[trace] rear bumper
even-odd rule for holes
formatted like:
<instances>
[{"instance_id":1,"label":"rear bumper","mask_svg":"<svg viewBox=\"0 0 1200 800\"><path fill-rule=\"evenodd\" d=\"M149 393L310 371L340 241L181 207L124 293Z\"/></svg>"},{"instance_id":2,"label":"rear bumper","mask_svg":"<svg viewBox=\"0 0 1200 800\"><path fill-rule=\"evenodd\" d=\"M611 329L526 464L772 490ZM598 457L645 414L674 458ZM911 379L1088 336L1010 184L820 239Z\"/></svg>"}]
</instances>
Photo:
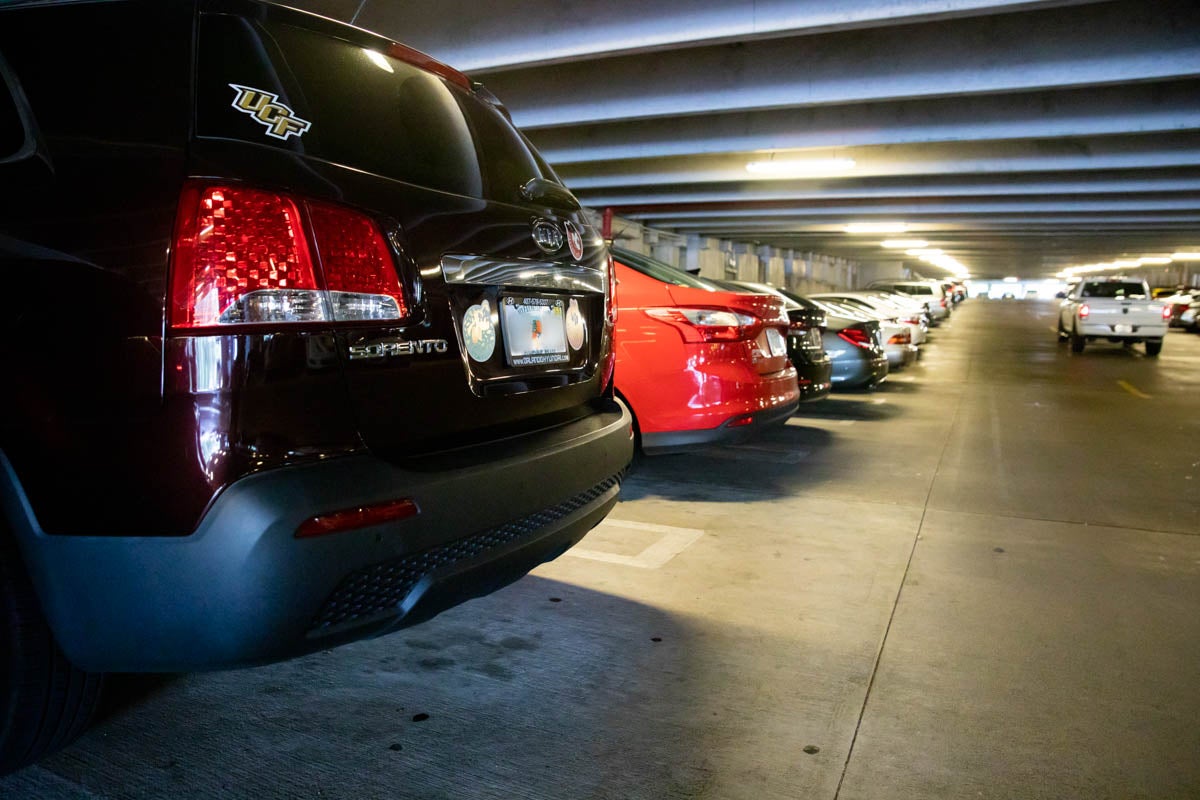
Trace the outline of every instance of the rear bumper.
<instances>
[{"instance_id":1,"label":"rear bumper","mask_svg":"<svg viewBox=\"0 0 1200 800\"><path fill-rule=\"evenodd\" d=\"M853 357L844 357L835 360L832 381L834 389L857 389L874 387L886 379L889 372L888 358L884 355L876 357L864 352L863 354L854 353Z\"/></svg>"},{"instance_id":2,"label":"rear bumper","mask_svg":"<svg viewBox=\"0 0 1200 800\"><path fill-rule=\"evenodd\" d=\"M785 403L754 413L737 415L716 428L650 433L642 433L642 449L648 456L682 452L716 444L733 444L750 439L764 429L784 423L798 408L800 401L793 399Z\"/></svg>"},{"instance_id":3,"label":"rear bumper","mask_svg":"<svg viewBox=\"0 0 1200 800\"><path fill-rule=\"evenodd\" d=\"M1118 333L1113 329L1114 324L1089 322L1081 322L1076 323L1079 335L1090 337L1131 339L1137 341L1148 339L1158 339L1164 337L1168 331L1168 327L1165 321L1160 324L1147 324L1131 326L1132 330L1127 332Z\"/></svg>"},{"instance_id":4,"label":"rear bumper","mask_svg":"<svg viewBox=\"0 0 1200 800\"><path fill-rule=\"evenodd\" d=\"M417 623L465 599L492 591L566 550L600 522L616 502L620 477L632 456L631 415L615 402L609 410L558 428L408 465L398 465L367 455L342 457L315 464L270 470L239 480L218 497L193 535L181 538L50 536L41 531L6 460L0 457L3 500L47 616L64 651L78 667L94 671L185 671L266 663ZM294 538L299 523L317 514L399 498L412 498L422 511L412 518L309 539Z\"/></svg>"},{"instance_id":5,"label":"rear bumper","mask_svg":"<svg viewBox=\"0 0 1200 800\"><path fill-rule=\"evenodd\" d=\"M819 400L828 396L832 387L832 362L829 358L814 364L801 364L796 366L801 403Z\"/></svg>"}]
</instances>

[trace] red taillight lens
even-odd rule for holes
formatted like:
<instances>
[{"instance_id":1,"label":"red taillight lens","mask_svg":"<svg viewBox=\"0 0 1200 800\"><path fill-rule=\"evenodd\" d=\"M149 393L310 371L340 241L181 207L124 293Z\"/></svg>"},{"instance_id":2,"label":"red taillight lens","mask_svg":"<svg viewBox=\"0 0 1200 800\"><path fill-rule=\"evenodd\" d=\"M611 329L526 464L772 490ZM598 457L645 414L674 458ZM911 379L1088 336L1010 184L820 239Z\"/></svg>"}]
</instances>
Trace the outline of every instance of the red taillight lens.
<instances>
[{"instance_id":1,"label":"red taillight lens","mask_svg":"<svg viewBox=\"0 0 1200 800\"><path fill-rule=\"evenodd\" d=\"M196 328L245 322L306 321L326 319L297 203L280 195L248 188L187 186L183 191L177 217L171 288L171 327Z\"/></svg>"},{"instance_id":2,"label":"red taillight lens","mask_svg":"<svg viewBox=\"0 0 1200 800\"><path fill-rule=\"evenodd\" d=\"M888 344L911 344L911 333L906 330L889 337Z\"/></svg>"},{"instance_id":3,"label":"red taillight lens","mask_svg":"<svg viewBox=\"0 0 1200 800\"><path fill-rule=\"evenodd\" d=\"M836 334L845 341L855 346L866 349L871 347L871 339L870 335L867 331L856 328L846 328Z\"/></svg>"},{"instance_id":4,"label":"red taillight lens","mask_svg":"<svg viewBox=\"0 0 1200 800\"><path fill-rule=\"evenodd\" d=\"M617 275L614 260L610 252L607 255L607 283L605 299L605 308L607 319L610 324L615 324L618 318L617 299Z\"/></svg>"},{"instance_id":5,"label":"red taillight lens","mask_svg":"<svg viewBox=\"0 0 1200 800\"><path fill-rule=\"evenodd\" d=\"M1170 320L1172 316L1172 306L1164 306L1162 312L1162 318L1165 320Z\"/></svg>"},{"instance_id":6,"label":"red taillight lens","mask_svg":"<svg viewBox=\"0 0 1200 800\"><path fill-rule=\"evenodd\" d=\"M346 208L320 203L309 203L310 217L335 320L399 319L407 316L407 308L389 248L376 224L367 216Z\"/></svg>"},{"instance_id":7,"label":"red taillight lens","mask_svg":"<svg viewBox=\"0 0 1200 800\"><path fill-rule=\"evenodd\" d=\"M177 216L171 268L169 324L172 329L194 329L249 324L403 319L408 310L389 247L375 221L358 211L323 203L306 203L289 195L240 186L188 184L182 192ZM311 225L317 253L311 253L306 226Z\"/></svg>"},{"instance_id":8,"label":"red taillight lens","mask_svg":"<svg viewBox=\"0 0 1200 800\"><path fill-rule=\"evenodd\" d=\"M1078 310L1078 315L1080 319L1086 319L1090 314L1090 308L1088 304L1082 304Z\"/></svg>"},{"instance_id":9,"label":"red taillight lens","mask_svg":"<svg viewBox=\"0 0 1200 800\"><path fill-rule=\"evenodd\" d=\"M418 515L419 509L416 503L410 499L400 499L366 506L351 508L311 517L300 525L295 532L295 538L307 538L352 530L381 523L402 520Z\"/></svg>"},{"instance_id":10,"label":"red taillight lens","mask_svg":"<svg viewBox=\"0 0 1200 800\"><path fill-rule=\"evenodd\" d=\"M746 340L754 338L762 327L761 322L754 316L729 309L667 307L669 308L646 308L645 313L652 318L677 328L685 342L730 342Z\"/></svg>"}]
</instances>

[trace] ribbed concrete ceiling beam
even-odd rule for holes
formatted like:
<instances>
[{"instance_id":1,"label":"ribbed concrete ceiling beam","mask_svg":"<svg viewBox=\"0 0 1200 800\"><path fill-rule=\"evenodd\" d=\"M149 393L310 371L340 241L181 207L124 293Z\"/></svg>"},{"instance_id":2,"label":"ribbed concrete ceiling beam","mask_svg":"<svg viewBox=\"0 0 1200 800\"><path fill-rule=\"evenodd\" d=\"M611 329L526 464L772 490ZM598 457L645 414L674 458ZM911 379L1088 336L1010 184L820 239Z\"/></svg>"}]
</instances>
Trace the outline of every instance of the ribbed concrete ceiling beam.
<instances>
[{"instance_id":1,"label":"ribbed concrete ceiling beam","mask_svg":"<svg viewBox=\"0 0 1200 800\"><path fill-rule=\"evenodd\" d=\"M752 204L761 202L962 196L1014 196L1058 194L1132 194L1148 192L1200 192L1200 171L1185 170L1103 171L1081 173L1029 175L1007 181L985 176L945 175L870 181L779 181L716 185L693 188L671 186L642 188L632 192L576 191L577 196L588 205L638 208L682 204Z\"/></svg>"},{"instance_id":2,"label":"ribbed concrete ceiling beam","mask_svg":"<svg viewBox=\"0 0 1200 800\"><path fill-rule=\"evenodd\" d=\"M488 77L488 86L509 106L518 125L529 129L612 120L928 97L1037 90L1200 77L1200 5L1191 0L1164 0L1153 5L1153 13L1140 1L1089 5L1087 15L1068 8L824 35L816 38L767 40L660 53L653 57L629 56L544 69L515 70Z\"/></svg>"},{"instance_id":3,"label":"ribbed concrete ceiling beam","mask_svg":"<svg viewBox=\"0 0 1200 800\"><path fill-rule=\"evenodd\" d=\"M702 155L734 151L768 151L989 139L994 140L1089 136L1133 132L1158 132L1200 129L1200 80L1154 84L906 101L782 109L553 128L534 131L531 137L546 159L557 165L635 158Z\"/></svg>"},{"instance_id":4,"label":"ribbed concrete ceiling beam","mask_svg":"<svg viewBox=\"0 0 1200 800\"><path fill-rule=\"evenodd\" d=\"M470 0L396 3L392 0L365 0L358 9L343 3L325 2L327 13L350 15L358 25L382 32L470 73L593 59L615 53L639 53L717 43L820 33L1093 2L1089 0L815 0L680 0L670 3L647 3L642 0L607 0L603 3L565 3L560 0L522 0L500 4L501 14Z\"/></svg>"},{"instance_id":5,"label":"ribbed concrete ceiling beam","mask_svg":"<svg viewBox=\"0 0 1200 800\"><path fill-rule=\"evenodd\" d=\"M840 149L836 151L817 151L813 155L850 156L857 164L847 177L1038 172L1200 167L1200 136L1186 132L1121 136L1021 141L969 142L923 145L902 145ZM668 158L639 161L621 161L610 164L566 165L559 172L565 183L574 190L619 189L630 187L747 182L746 162L761 159L755 153L731 153L718 156Z\"/></svg>"}]
</instances>

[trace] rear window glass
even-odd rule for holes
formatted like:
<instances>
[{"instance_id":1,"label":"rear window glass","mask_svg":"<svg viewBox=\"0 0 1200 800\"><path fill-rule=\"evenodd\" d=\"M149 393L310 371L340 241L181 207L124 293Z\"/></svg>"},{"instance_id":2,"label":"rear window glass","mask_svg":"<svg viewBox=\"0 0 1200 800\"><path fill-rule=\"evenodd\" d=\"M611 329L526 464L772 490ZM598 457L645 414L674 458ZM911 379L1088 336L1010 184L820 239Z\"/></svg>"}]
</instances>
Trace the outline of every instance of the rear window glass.
<instances>
[{"instance_id":1,"label":"rear window glass","mask_svg":"<svg viewBox=\"0 0 1200 800\"><path fill-rule=\"evenodd\" d=\"M723 291L725 287L709 281L647 256L618 248L612 248L612 253L615 259L626 266L652 278L669 284L713 291Z\"/></svg>"},{"instance_id":2,"label":"rear window glass","mask_svg":"<svg viewBox=\"0 0 1200 800\"><path fill-rule=\"evenodd\" d=\"M1146 287L1140 282L1107 282L1085 283L1081 290L1081 297L1092 298L1121 298L1146 299Z\"/></svg>"},{"instance_id":3,"label":"rear window glass","mask_svg":"<svg viewBox=\"0 0 1200 800\"><path fill-rule=\"evenodd\" d=\"M13 83L15 79L11 78L4 62L0 56L0 162L15 157L25 144L26 135L14 95Z\"/></svg>"},{"instance_id":4,"label":"rear window glass","mask_svg":"<svg viewBox=\"0 0 1200 800\"><path fill-rule=\"evenodd\" d=\"M494 106L440 77L377 51L291 25L224 15L207 15L202 19L197 106L199 135L244 140L278 147L410 183L455 194L513 203L520 201L519 188L531 178L557 179L542 165L525 140ZM245 102L252 107L263 95L306 128L295 134L267 125L263 117L235 105L241 95L238 86L261 92Z\"/></svg>"}]
</instances>

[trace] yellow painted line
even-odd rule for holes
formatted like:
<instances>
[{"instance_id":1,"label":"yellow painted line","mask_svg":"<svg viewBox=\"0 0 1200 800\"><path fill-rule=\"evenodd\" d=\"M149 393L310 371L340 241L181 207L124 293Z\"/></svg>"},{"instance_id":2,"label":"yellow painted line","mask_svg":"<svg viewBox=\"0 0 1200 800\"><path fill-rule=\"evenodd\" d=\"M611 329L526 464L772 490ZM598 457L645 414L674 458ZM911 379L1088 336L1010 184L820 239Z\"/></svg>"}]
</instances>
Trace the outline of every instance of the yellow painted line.
<instances>
[{"instance_id":1,"label":"yellow painted line","mask_svg":"<svg viewBox=\"0 0 1200 800\"><path fill-rule=\"evenodd\" d=\"M1144 393L1128 382L1124 380L1118 380L1117 383L1122 389L1133 395L1142 399L1151 399L1151 395Z\"/></svg>"}]
</instances>

